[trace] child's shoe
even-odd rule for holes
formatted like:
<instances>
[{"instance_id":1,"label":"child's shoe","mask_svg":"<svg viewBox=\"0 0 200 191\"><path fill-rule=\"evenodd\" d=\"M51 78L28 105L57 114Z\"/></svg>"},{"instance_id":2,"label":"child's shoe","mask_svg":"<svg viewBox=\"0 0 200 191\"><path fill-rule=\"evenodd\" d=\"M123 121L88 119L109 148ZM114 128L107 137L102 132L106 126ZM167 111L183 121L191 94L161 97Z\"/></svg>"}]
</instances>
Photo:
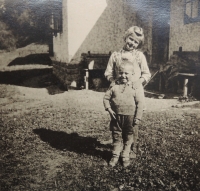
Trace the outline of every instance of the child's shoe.
<instances>
[{"instance_id":1,"label":"child's shoe","mask_svg":"<svg viewBox=\"0 0 200 191\"><path fill-rule=\"evenodd\" d=\"M132 145L130 153L129 157L130 155L130 159L135 159L136 158L137 148L136 146Z\"/></svg>"},{"instance_id":2,"label":"child's shoe","mask_svg":"<svg viewBox=\"0 0 200 191\"><path fill-rule=\"evenodd\" d=\"M118 163L119 157L120 156L113 156L110 161L109 164L109 166L113 167Z\"/></svg>"},{"instance_id":3,"label":"child's shoe","mask_svg":"<svg viewBox=\"0 0 200 191\"><path fill-rule=\"evenodd\" d=\"M126 168L127 167L130 165L130 161L129 158L122 158L123 166L124 167Z\"/></svg>"},{"instance_id":4,"label":"child's shoe","mask_svg":"<svg viewBox=\"0 0 200 191\"><path fill-rule=\"evenodd\" d=\"M136 157L136 153L137 149L134 147L133 147L130 152L130 155L129 155L131 159L135 159Z\"/></svg>"},{"instance_id":5,"label":"child's shoe","mask_svg":"<svg viewBox=\"0 0 200 191\"><path fill-rule=\"evenodd\" d=\"M135 159L136 157L136 153L133 151L131 151L129 157L130 155L130 159Z\"/></svg>"}]
</instances>

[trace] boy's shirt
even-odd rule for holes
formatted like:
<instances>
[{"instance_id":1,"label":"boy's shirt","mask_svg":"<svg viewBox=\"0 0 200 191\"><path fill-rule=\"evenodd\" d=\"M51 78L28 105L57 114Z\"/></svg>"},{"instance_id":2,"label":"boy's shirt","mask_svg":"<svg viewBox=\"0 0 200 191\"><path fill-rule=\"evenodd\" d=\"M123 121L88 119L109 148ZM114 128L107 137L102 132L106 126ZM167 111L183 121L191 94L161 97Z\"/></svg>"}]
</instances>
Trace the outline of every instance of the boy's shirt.
<instances>
[{"instance_id":1,"label":"boy's shirt","mask_svg":"<svg viewBox=\"0 0 200 191\"><path fill-rule=\"evenodd\" d=\"M134 82L136 81L141 77L143 77L147 83L151 76L147 63L146 59L144 55L141 51L136 50L130 51L126 51L122 49L121 51L112 53L108 62L106 70L104 74L108 81L111 78L117 79L118 77L118 70L120 65L124 62L130 62L133 64L135 73L133 79L130 81Z\"/></svg>"},{"instance_id":2,"label":"boy's shirt","mask_svg":"<svg viewBox=\"0 0 200 191\"><path fill-rule=\"evenodd\" d=\"M124 84L116 84L111 88L108 90L107 91L104 97L103 101L105 109L112 108L112 109L116 114L127 115L133 115L136 117L134 118L140 119L142 118L143 110L143 89L142 85L137 89L133 89L132 87L132 83L128 82L130 83Z\"/></svg>"}]
</instances>

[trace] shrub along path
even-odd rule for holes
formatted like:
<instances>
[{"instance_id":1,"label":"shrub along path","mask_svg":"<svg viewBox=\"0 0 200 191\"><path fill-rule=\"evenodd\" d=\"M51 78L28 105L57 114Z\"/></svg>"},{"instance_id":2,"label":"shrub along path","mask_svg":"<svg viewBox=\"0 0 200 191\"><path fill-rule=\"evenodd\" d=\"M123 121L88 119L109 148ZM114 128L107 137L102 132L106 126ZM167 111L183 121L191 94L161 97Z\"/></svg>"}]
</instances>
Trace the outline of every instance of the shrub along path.
<instances>
[{"instance_id":1,"label":"shrub along path","mask_svg":"<svg viewBox=\"0 0 200 191\"><path fill-rule=\"evenodd\" d=\"M139 145L137 158L131 162L130 167L124 169L120 163L116 167L111 168L106 165L111 155L111 136L109 130L109 117L102 104L103 92L80 90L76 91L72 90L58 94L50 95L46 88L32 88L0 84L0 108L0 145L1 149L0 158L0 190L5 191L29 190L54 191L58 190L69 191L79 190L92 191L96 190L100 191L135 190L182 190L198 190L200 187L200 120L199 103L194 106L181 108L171 107L178 101L163 99L162 100L146 98L147 106L148 110L144 114L143 120L140 126L139 137Z\"/></svg>"}]
</instances>

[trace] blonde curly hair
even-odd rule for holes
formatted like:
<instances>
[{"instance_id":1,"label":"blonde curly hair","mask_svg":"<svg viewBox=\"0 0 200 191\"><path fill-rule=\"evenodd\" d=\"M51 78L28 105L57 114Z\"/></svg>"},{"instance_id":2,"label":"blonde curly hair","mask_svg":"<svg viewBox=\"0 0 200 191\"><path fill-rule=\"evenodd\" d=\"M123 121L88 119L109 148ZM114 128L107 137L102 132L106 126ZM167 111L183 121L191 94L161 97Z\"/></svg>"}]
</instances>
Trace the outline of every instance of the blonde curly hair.
<instances>
[{"instance_id":1,"label":"blonde curly hair","mask_svg":"<svg viewBox=\"0 0 200 191\"><path fill-rule=\"evenodd\" d=\"M142 28L137 26L133 26L131 27L127 30L125 31L123 39L124 39L125 42L126 40L126 38L131 35L133 38L139 42L139 46L142 46L144 43L144 32Z\"/></svg>"}]
</instances>

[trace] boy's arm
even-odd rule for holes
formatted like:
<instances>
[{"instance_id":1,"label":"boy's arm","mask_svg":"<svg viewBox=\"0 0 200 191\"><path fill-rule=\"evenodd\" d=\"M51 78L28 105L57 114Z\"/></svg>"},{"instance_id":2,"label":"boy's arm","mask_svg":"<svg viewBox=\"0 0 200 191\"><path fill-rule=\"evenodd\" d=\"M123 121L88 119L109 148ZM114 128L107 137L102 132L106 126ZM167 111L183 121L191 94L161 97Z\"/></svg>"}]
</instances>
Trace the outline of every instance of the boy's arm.
<instances>
[{"instance_id":1,"label":"boy's arm","mask_svg":"<svg viewBox=\"0 0 200 191\"><path fill-rule=\"evenodd\" d=\"M110 90L109 88L104 96L103 101L104 106L106 111L108 111L111 117L112 118L116 119L116 114L112 109L110 104L110 100L112 95L112 87Z\"/></svg>"},{"instance_id":2,"label":"boy's arm","mask_svg":"<svg viewBox=\"0 0 200 191\"><path fill-rule=\"evenodd\" d=\"M104 74L107 80L111 82L115 81L114 80L114 61L115 63L114 56L115 52L113 53L112 53L110 57L108 62L107 67Z\"/></svg>"},{"instance_id":3,"label":"boy's arm","mask_svg":"<svg viewBox=\"0 0 200 191\"><path fill-rule=\"evenodd\" d=\"M142 85L141 87L135 90L136 91L135 96L136 110L135 115L135 119L139 119L140 120L142 119L143 111L144 99L144 95L142 90L141 92L141 88L143 88Z\"/></svg>"},{"instance_id":4,"label":"boy's arm","mask_svg":"<svg viewBox=\"0 0 200 191\"><path fill-rule=\"evenodd\" d=\"M104 106L105 110L108 110L108 108L111 108L110 101L112 94L112 88L111 88L107 90L104 96L103 101Z\"/></svg>"}]
</instances>

